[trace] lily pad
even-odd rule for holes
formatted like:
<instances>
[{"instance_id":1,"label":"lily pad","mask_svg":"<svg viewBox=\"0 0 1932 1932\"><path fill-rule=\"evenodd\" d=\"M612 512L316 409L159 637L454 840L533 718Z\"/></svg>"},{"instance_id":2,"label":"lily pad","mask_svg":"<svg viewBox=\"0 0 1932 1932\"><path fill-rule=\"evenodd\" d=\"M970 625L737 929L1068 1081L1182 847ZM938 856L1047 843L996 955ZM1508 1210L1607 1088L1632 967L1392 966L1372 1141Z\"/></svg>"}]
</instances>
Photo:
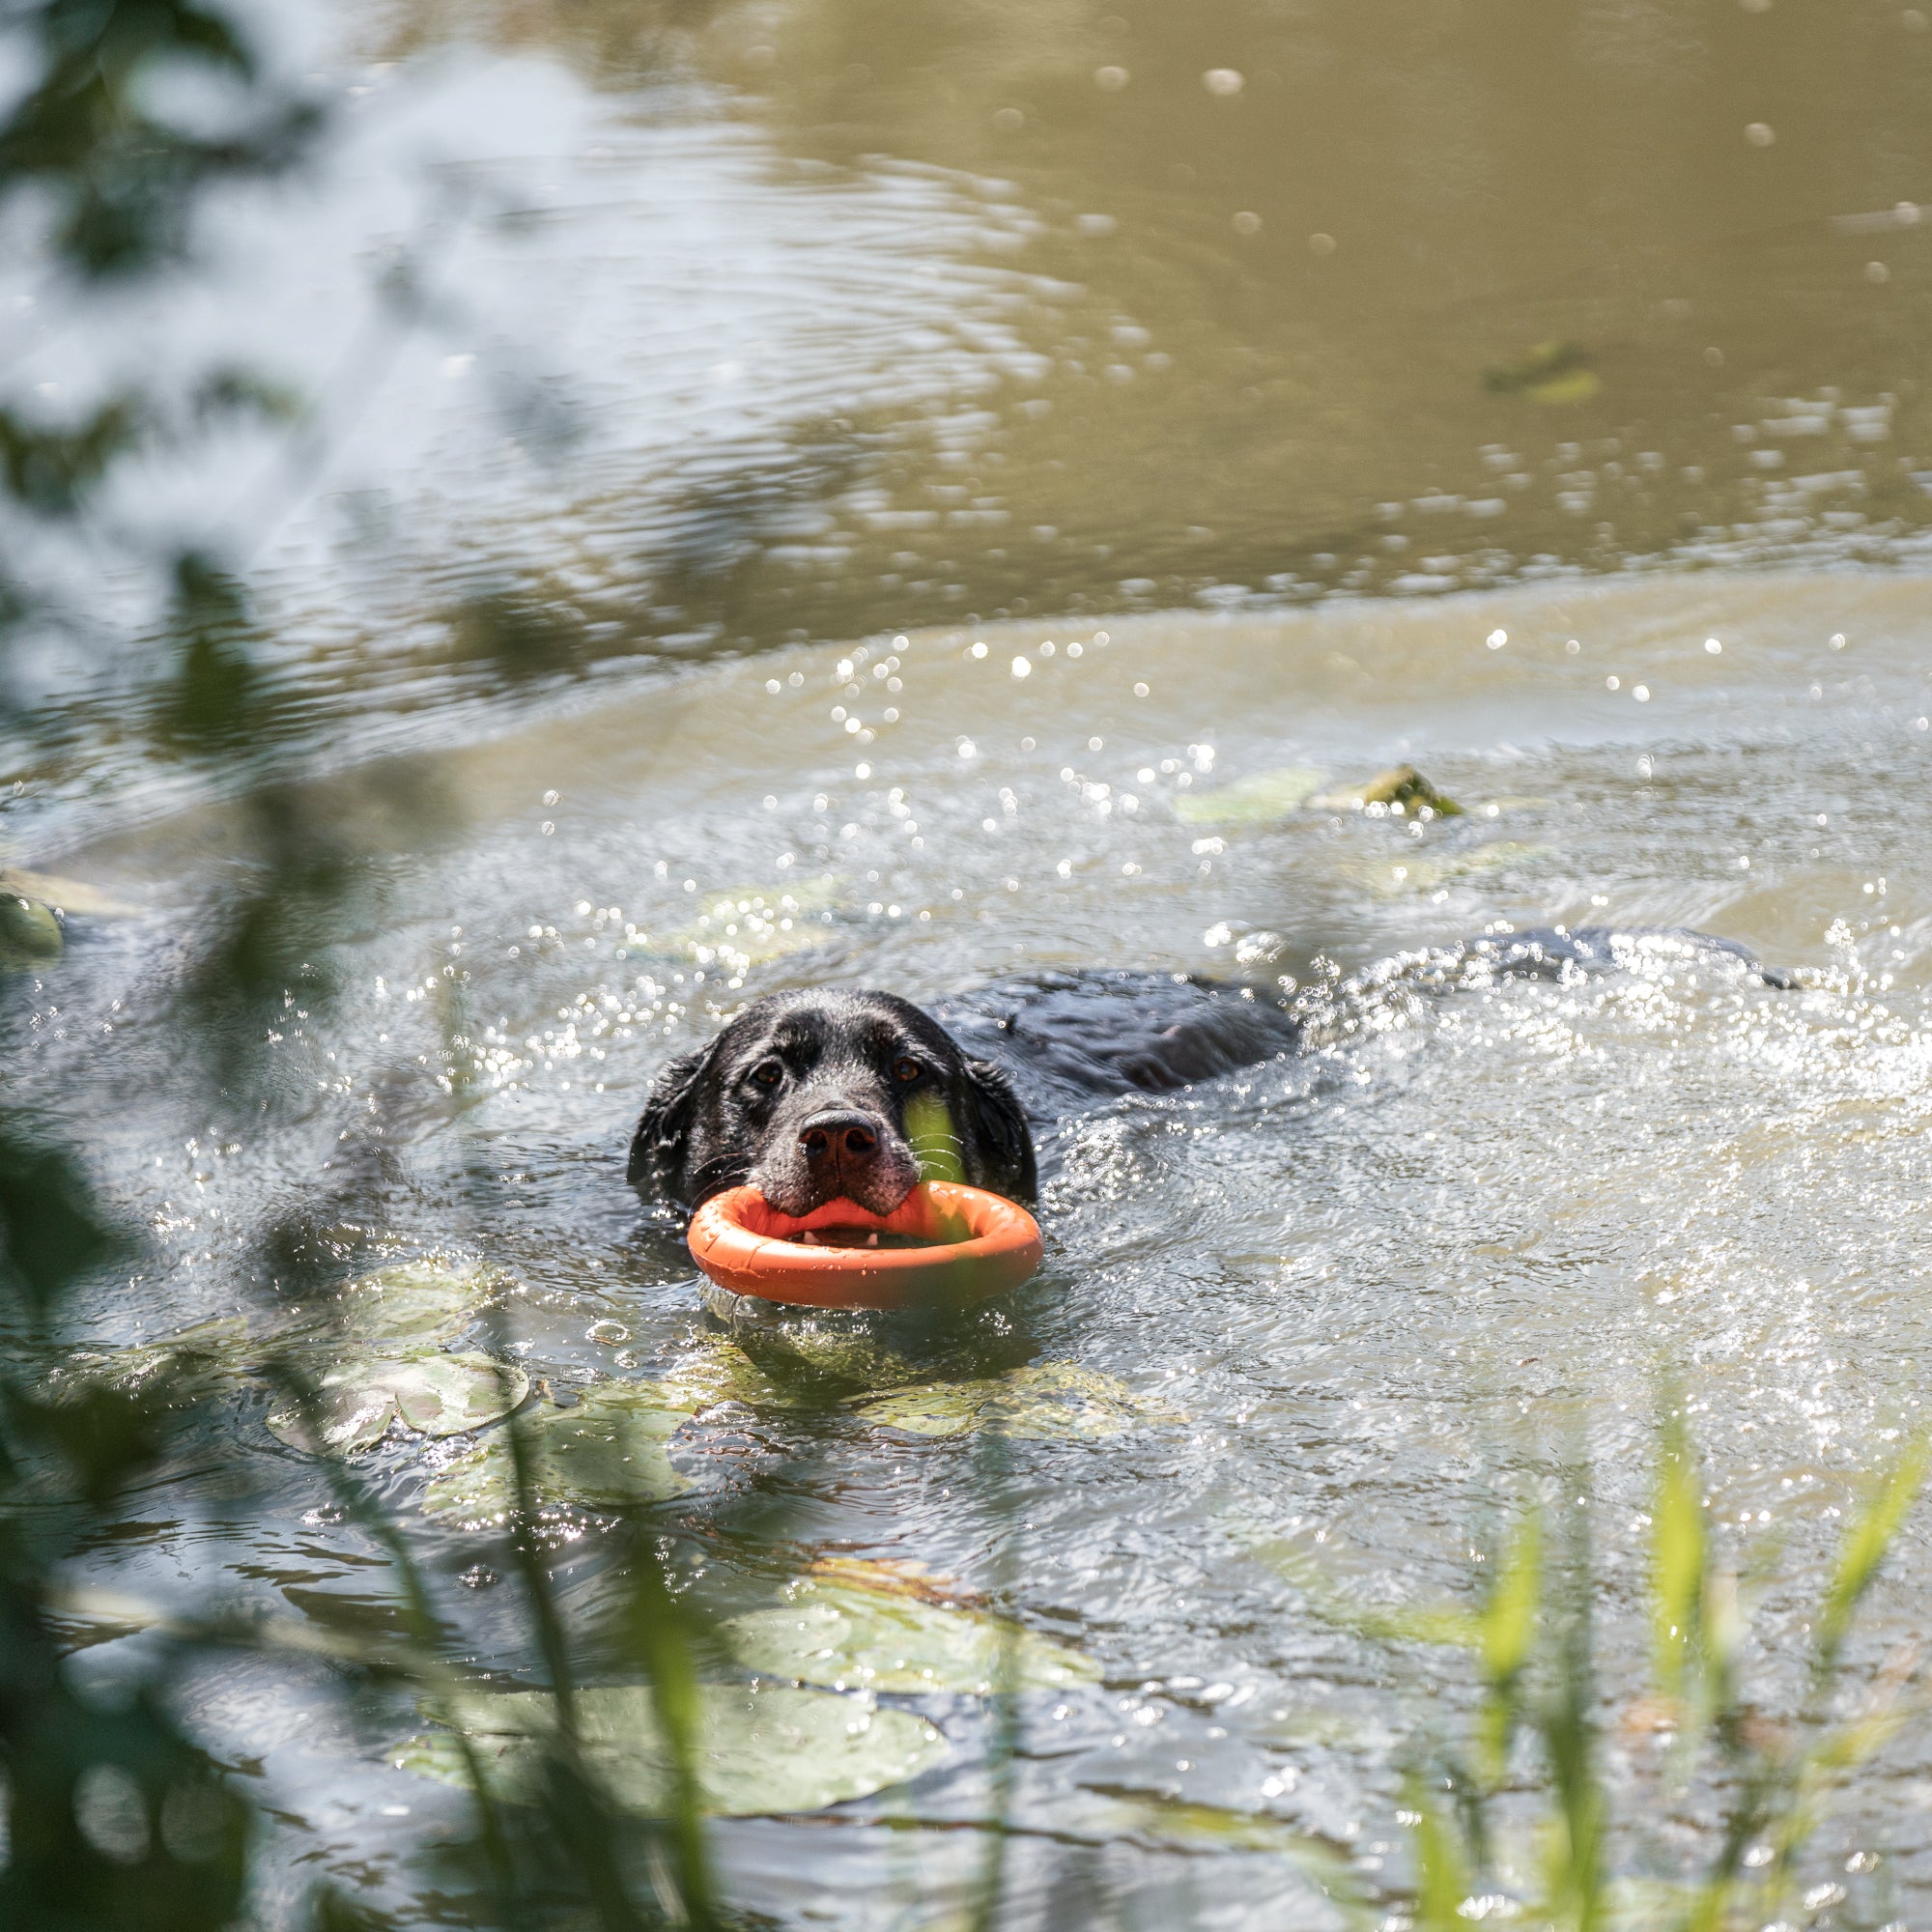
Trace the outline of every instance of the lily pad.
<instances>
[{"instance_id":1,"label":"lily pad","mask_svg":"<svg viewBox=\"0 0 1932 1932\"><path fill-rule=\"evenodd\" d=\"M51 909L41 901L18 895L10 890L0 890L0 971L28 971L59 959L64 952L64 938L60 923Z\"/></svg>"},{"instance_id":2,"label":"lily pad","mask_svg":"<svg viewBox=\"0 0 1932 1932\"><path fill-rule=\"evenodd\" d=\"M779 1687L696 1686L696 1754L704 1808L721 1816L810 1812L867 1796L920 1776L950 1754L946 1739L933 1725L906 1712L874 1709L870 1699ZM668 1807L669 1768L650 1691L646 1687L615 1687L580 1691L577 1702L582 1748L617 1804L636 1812L658 1815ZM536 1792L543 1740L554 1729L555 1702L548 1692L523 1691L473 1698L461 1713L463 1726L482 1763L484 1778L505 1802L528 1802ZM410 1738L388 1754L393 1767L460 1786L469 1783L455 1735L442 1730Z\"/></svg>"},{"instance_id":3,"label":"lily pad","mask_svg":"<svg viewBox=\"0 0 1932 1932\"><path fill-rule=\"evenodd\" d=\"M739 1346L724 1336L708 1332L694 1339L666 1371L662 1385L668 1404L696 1412L715 1404L733 1402L759 1408L784 1408L798 1406L797 1399L763 1370Z\"/></svg>"},{"instance_id":4,"label":"lily pad","mask_svg":"<svg viewBox=\"0 0 1932 1932\"><path fill-rule=\"evenodd\" d=\"M610 1382L591 1386L574 1407L540 1406L519 1424L529 1462L532 1488L538 1502L596 1510L625 1509L666 1500L692 1486L669 1463L665 1444L697 1406L684 1394L649 1382ZM501 1435L483 1441L449 1463L427 1487L422 1502L425 1513L478 1526L503 1522L516 1507L516 1482L509 1442Z\"/></svg>"},{"instance_id":5,"label":"lily pad","mask_svg":"<svg viewBox=\"0 0 1932 1932\"><path fill-rule=\"evenodd\" d=\"M1321 784L1323 775L1318 770L1296 766L1265 771L1207 793L1187 792L1177 795L1174 801L1175 813L1183 823L1201 825L1263 825L1285 818L1305 804Z\"/></svg>"},{"instance_id":6,"label":"lily pad","mask_svg":"<svg viewBox=\"0 0 1932 1932\"><path fill-rule=\"evenodd\" d=\"M984 1609L947 1601L940 1587L920 1572L841 1560L787 1584L781 1605L730 1619L724 1631L738 1661L753 1671L839 1690L857 1689L889 1693L952 1692L983 1695L999 1690L1049 1689L1098 1681L1100 1669L1085 1656Z\"/></svg>"},{"instance_id":7,"label":"lily pad","mask_svg":"<svg viewBox=\"0 0 1932 1932\"><path fill-rule=\"evenodd\" d=\"M1169 1418L1170 1412L1140 1398L1117 1378L1068 1363L1045 1363L1027 1366L997 1378L922 1385L856 1403L855 1413L875 1425L928 1437L953 1437L982 1431L1003 1437L1044 1440L1094 1439L1114 1435L1145 1420Z\"/></svg>"},{"instance_id":8,"label":"lily pad","mask_svg":"<svg viewBox=\"0 0 1932 1932\"><path fill-rule=\"evenodd\" d=\"M165 1383L169 1404L179 1405L197 1400L222 1381L239 1377L254 1365L259 1351L242 1318L219 1318L160 1341L110 1349L80 1349L69 1352L50 1376L51 1393L56 1401L88 1387L103 1387L122 1394L141 1394L156 1383Z\"/></svg>"},{"instance_id":9,"label":"lily pad","mask_svg":"<svg viewBox=\"0 0 1932 1932\"><path fill-rule=\"evenodd\" d=\"M476 1353L421 1355L388 1359L354 1358L326 1369L316 1384L318 1429L313 1433L300 1407L292 1401L269 1415L268 1427L280 1440L309 1453L350 1454L375 1445L398 1423L410 1431L440 1438L480 1428L509 1413L527 1396L528 1380L523 1372Z\"/></svg>"},{"instance_id":10,"label":"lily pad","mask_svg":"<svg viewBox=\"0 0 1932 1932\"><path fill-rule=\"evenodd\" d=\"M349 1284L341 1293L339 1311L342 1328L354 1340L373 1345L436 1343L450 1340L463 1331L498 1290L502 1282L497 1271L479 1264L423 1258L389 1266Z\"/></svg>"},{"instance_id":11,"label":"lily pad","mask_svg":"<svg viewBox=\"0 0 1932 1932\"><path fill-rule=\"evenodd\" d=\"M1149 1792L1085 1786L1089 1802L1075 1812L1080 1829L1096 1832L1108 1838L1130 1838L1156 1847L1191 1851L1262 1853L1302 1858L1322 1848L1291 1822L1267 1814L1191 1802Z\"/></svg>"},{"instance_id":12,"label":"lily pad","mask_svg":"<svg viewBox=\"0 0 1932 1932\"><path fill-rule=\"evenodd\" d=\"M1411 855L1386 866L1377 865L1364 873L1367 885L1390 897L1406 892L1431 891L1454 882L1537 863L1553 855L1554 848L1546 844L1500 840L1460 852L1449 852L1434 857Z\"/></svg>"}]
</instances>

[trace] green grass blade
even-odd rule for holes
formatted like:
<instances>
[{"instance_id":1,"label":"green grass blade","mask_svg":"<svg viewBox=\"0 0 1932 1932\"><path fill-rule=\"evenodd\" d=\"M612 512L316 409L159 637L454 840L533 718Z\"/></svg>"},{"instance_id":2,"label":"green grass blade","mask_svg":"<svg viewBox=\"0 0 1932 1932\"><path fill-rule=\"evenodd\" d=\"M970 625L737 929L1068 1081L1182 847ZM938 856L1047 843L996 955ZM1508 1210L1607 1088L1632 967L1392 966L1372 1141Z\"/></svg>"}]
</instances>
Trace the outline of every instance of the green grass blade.
<instances>
[{"instance_id":1,"label":"green grass blade","mask_svg":"<svg viewBox=\"0 0 1932 1932\"><path fill-rule=\"evenodd\" d=\"M1855 1610L1879 1572L1894 1539L1917 1499L1932 1462L1932 1446L1922 1435L1909 1443L1891 1469L1881 1481L1870 1502L1849 1527L1842 1545L1838 1562L1818 1620L1817 1669L1824 1676L1834 1668Z\"/></svg>"},{"instance_id":2,"label":"green grass blade","mask_svg":"<svg viewBox=\"0 0 1932 1932\"><path fill-rule=\"evenodd\" d=\"M1685 1696L1687 1676L1701 1637L1708 1571L1708 1548L1701 1495L1701 1476L1679 1415L1673 1414L1665 1423L1653 1509L1650 1583L1654 1679L1660 1696L1676 1702Z\"/></svg>"},{"instance_id":3,"label":"green grass blade","mask_svg":"<svg viewBox=\"0 0 1932 1932\"><path fill-rule=\"evenodd\" d=\"M1467 1921L1461 1917L1460 1908L1470 1893L1471 1870L1454 1816L1442 1808L1421 1776L1413 1773L1406 1781L1404 1807L1414 1814L1411 1835L1415 1863L1415 1932L1466 1932Z\"/></svg>"}]
</instances>

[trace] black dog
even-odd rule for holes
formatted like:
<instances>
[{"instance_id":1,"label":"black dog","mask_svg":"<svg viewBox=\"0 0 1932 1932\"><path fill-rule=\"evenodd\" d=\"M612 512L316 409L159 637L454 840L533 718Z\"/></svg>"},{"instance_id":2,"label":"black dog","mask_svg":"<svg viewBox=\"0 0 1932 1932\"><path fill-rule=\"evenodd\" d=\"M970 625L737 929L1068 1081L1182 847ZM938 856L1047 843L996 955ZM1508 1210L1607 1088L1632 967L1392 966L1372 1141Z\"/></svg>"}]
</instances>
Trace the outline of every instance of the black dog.
<instances>
[{"instance_id":1,"label":"black dog","mask_svg":"<svg viewBox=\"0 0 1932 1932\"><path fill-rule=\"evenodd\" d=\"M1264 993L1178 974L1090 970L998 982L944 1003L937 1019L887 992L794 992L753 1002L706 1047L673 1060L658 1077L631 1144L627 1179L641 1192L689 1209L724 1189L751 1181L781 1211L800 1216L840 1196L881 1214L897 1208L921 1175L913 1141L938 1137L968 1183L1030 1204L1037 1191L1037 1160L1028 1117L1045 1123L1110 1096L1173 1091L1294 1051L1302 1043L1302 1023ZM1761 966L1741 947L1690 931L1587 928L1563 934L1548 928L1384 962L1352 983L1365 992L1392 978L1443 989L1504 978L1555 978L1626 969L1647 958L1698 960L1782 987L1793 978Z\"/></svg>"},{"instance_id":2,"label":"black dog","mask_svg":"<svg viewBox=\"0 0 1932 1932\"><path fill-rule=\"evenodd\" d=\"M912 1139L943 1142L969 1185L1030 1202L1037 1187L1034 1148L1025 1114L1008 1079L993 1065L967 1058L950 1035L923 1010L887 992L799 992L758 1000L737 1015L708 1046L672 1061L658 1078L632 1140L627 1176L633 1185L688 1209L724 1189L750 1182L780 1211L799 1216L841 1196L881 1215L897 1208L921 1177Z\"/></svg>"}]
</instances>

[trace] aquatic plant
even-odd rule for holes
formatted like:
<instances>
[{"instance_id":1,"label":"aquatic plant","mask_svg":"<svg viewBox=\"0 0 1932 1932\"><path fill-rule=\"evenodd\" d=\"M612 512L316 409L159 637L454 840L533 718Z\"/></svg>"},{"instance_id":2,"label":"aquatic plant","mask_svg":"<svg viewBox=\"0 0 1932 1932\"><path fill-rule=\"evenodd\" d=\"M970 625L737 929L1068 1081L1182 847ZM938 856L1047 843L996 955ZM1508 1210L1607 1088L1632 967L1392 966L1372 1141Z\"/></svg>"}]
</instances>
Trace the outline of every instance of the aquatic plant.
<instances>
[{"instance_id":1,"label":"aquatic plant","mask_svg":"<svg viewBox=\"0 0 1932 1932\"><path fill-rule=\"evenodd\" d=\"M1460 1736L1424 1728L1403 1776L1401 1821L1406 1825L1413 1876L1407 1914L1419 1932L1458 1932L1478 1917L1558 1932L1621 1927L1689 1932L1807 1921L1799 1900L1801 1861L1843 1784L1917 1712L1918 1655L1890 1659L1847 1710L1845 1657L1854 1620L1932 1469L1932 1445L1917 1437L1877 1479L1845 1531L1824 1596L1805 1625L1812 1635L1801 1706L1785 1723L1770 1722L1745 1685L1742 1660L1748 1625L1745 1591L1715 1552L1695 1450L1675 1409L1662 1427L1654 1481L1645 1604L1652 1654L1648 1691L1617 1701L1597 1667L1606 1590L1592 1562L1588 1507L1525 1511L1486 1565L1490 1580L1479 1607L1368 1606L1352 1598L1302 1548L1276 1547L1269 1552L1321 1618L1400 1650L1443 1646L1468 1658L1480 1697ZM1690 1850L1662 1846L1652 1827L1694 1793L1702 1802ZM1605 1741L1613 1732L1650 1747L1651 1762L1633 1779L1612 1770ZM1575 1465L1556 1472L1561 1494L1586 1495L1588 1473Z\"/></svg>"}]
</instances>

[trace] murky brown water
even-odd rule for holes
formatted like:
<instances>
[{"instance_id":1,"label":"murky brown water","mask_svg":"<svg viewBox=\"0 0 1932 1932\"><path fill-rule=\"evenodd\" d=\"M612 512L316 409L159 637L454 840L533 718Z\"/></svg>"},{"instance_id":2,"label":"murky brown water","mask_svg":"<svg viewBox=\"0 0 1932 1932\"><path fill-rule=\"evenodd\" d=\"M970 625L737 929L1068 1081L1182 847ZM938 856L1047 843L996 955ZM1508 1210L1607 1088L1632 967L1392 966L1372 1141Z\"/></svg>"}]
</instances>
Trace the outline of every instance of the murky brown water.
<instances>
[{"instance_id":1,"label":"murky brown water","mask_svg":"<svg viewBox=\"0 0 1932 1932\"><path fill-rule=\"evenodd\" d=\"M1374 1595L1467 1594L1469 1537L1587 1442L1611 1570L1634 1605L1658 1388L1686 1386L1730 1546L1786 1550L1753 1640L1776 1704L1849 1500L1923 1399L1928 1014L1932 438L1923 384L1932 238L1932 34L1915 9L1720 6L870 7L405 7L291 35L344 109L340 143L315 181L228 218L218 302L157 303L158 359L233 340L324 398L317 468L284 482L273 448L222 451L216 491L147 477L126 516L237 520L314 755L347 800L367 758L400 751L445 812L437 829L384 823L386 903L341 956L341 1007L279 1043L301 1099L269 1131L214 1120L167 1059L174 954L228 846L221 806L104 726L131 682L119 661L53 663L43 688L79 725L20 754L8 839L134 901L134 920L77 927L62 968L8 986L8 1080L87 1132L158 1245L137 1293L99 1314L102 1339L147 1338L234 1307L263 1221L323 1192L384 1252L483 1255L506 1271L533 1376L660 1375L701 1329L696 1282L622 1187L623 1137L653 1070L742 1000L784 984L879 982L933 1002L1006 972L1094 964L1218 971L1278 994L1486 930L1540 923L1702 926L1805 972L1790 992L1668 954L1586 982L1374 994L1300 1060L1067 1119L1050 1136L1049 1268L1013 1313L1026 1351L1115 1377L1155 1412L1105 1439L1011 1444L1012 1515L987 1498L973 1444L753 1410L681 1432L682 1521L702 1528L763 1482L795 1499L801 1545L920 1557L1088 1653L1105 1682L1028 1706L1011 1923L1262 1927L1318 1917L1289 1860L1181 1839L1106 1806L1171 1799L1273 1815L1382 1870L1403 1745L1433 1721L1443 1685L1321 1623L1249 1548L1257 1526L1303 1533ZM166 1604L225 1595L336 1626L384 1616L385 1565L331 1515L313 1466L267 1434L260 1391L221 1410L261 1488L242 1508L185 1474L160 1485L86 1574ZM382 1759L400 1719L343 1719L263 1666L210 1671L201 1721L290 1816L270 1917L312 1866L355 1873L406 1923L439 1911L419 1853L453 1804ZM919 1702L956 1747L948 1767L820 1820L720 1827L740 1895L781 1923L924 1927L963 1901L984 1807L985 1714L964 1696ZM1932 1763L1908 1730L1827 1842L1882 1856L1833 1923L1917 1922L1932 1893ZM1428 825L1312 802L1403 758L1470 809ZM476 1659L527 1678L530 1653L508 1589L451 1591ZM47 316L23 366L71 388L123 338ZM1911 1529L1861 1660L1918 1629L1928 1546ZM400 250L437 297L406 328L369 292ZM411 1513L443 1450L379 1451L385 1494ZM474 1091L442 1077L450 966L463 980ZM482 1562L466 1532L419 1524L451 1577ZM568 1571L580 1605L600 1588L594 1528ZM382 1157L325 1180L343 1133Z\"/></svg>"}]
</instances>

